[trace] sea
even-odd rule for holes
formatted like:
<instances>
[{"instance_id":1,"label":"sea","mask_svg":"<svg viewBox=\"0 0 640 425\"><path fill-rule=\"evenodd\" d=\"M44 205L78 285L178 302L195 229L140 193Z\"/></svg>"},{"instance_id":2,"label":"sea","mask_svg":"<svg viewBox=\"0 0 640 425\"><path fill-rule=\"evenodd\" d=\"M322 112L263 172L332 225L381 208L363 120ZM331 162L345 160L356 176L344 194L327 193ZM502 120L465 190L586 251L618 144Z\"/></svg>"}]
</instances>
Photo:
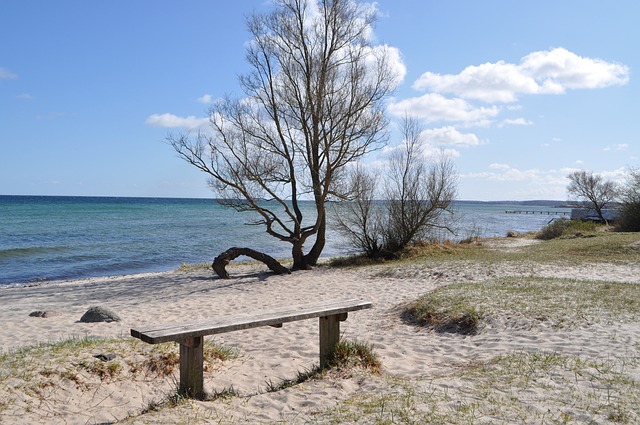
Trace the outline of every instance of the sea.
<instances>
[{"instance_id":1,"label":"sea","mask_svg":"<svg viewBox=\"0 0 640 425\"><path fill-rule=\"evenodd\" d=\"M278 258L289 258L291 245L277 240L265 232L264 226L250 224L256 217L227 208L212 199L144 198L113 197L0 196L0 286L20 286L75 279L173 270L184 264L210 263L216 255L234 246L249 247ZM556 201L498 202L455 201L453 233L441 231L437 239L461 240L472 237L489 237L504 236L510 231L521 233L539 230L550 221L571 211ZM340 234L329 225L323 258L355 254L354 250ZM312 215L314 205L310 202L303 202L306 212Z\"/></svg>"}]
</instances>

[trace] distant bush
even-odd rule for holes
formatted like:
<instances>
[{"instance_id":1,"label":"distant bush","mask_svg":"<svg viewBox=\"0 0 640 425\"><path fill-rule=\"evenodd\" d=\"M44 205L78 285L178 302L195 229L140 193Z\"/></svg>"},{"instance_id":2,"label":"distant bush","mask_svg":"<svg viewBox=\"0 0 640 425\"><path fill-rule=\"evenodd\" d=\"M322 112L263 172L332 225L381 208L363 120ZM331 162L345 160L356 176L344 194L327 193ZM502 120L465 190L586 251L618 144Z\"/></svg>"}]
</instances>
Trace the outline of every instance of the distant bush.
<instances>
[{"instance_id":1,"label":"distant bush","mask_svg":"<svg viewBox=\"0 0 640 425\"><path fill-rule=\"evenodd\" d=\"M636 202L628 202L624 204L617 219L615 229L616 231L625 232L640 232L640 201Z\"/></svg>"},{"instance_id":2,"label":"distant bush","mask_svg":"<svg viewBox=\"0 0 640 425\"><path fill-rule=\"evenodd\" d=\"M623 190L622 203L622 208L615 227L616 231L631 232L636 232L640 231L640 169L631 169Z\"/></svg>"},{"instance_id":3,"label":"distant bush","mask_svg":"<svg viewBox=\"0 0 640 425\"><path fill-rule=\"evenodd\" d=\"M548 240L570 235L574 236L584 232L592 232L596 230L596 223L589 221L572 220L563 218L551 222L541 229L536 236L537 239L544 240Z\"/></svg>"}]
</instances>

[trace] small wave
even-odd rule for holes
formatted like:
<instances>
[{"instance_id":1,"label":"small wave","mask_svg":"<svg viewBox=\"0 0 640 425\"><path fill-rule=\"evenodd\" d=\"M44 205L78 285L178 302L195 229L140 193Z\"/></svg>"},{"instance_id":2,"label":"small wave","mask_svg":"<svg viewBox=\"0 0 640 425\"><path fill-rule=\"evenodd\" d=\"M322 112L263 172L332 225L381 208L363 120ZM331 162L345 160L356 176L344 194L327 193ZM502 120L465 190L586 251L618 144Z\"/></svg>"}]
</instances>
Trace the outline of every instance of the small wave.
<instances>
[{"instance_id":1,"label":"small wave","mask_svg":"<svg viewBox=\"0 0 640 425\"><path fill-rule=\"evenodd\" d=\"M12 248L0 250L0 259L3 259L19 257L26 257L35 255L46 254L64 251L68 249L67 247L60 246L56 247L38 247L16 248Z\"/></svg>"}]
</instances>

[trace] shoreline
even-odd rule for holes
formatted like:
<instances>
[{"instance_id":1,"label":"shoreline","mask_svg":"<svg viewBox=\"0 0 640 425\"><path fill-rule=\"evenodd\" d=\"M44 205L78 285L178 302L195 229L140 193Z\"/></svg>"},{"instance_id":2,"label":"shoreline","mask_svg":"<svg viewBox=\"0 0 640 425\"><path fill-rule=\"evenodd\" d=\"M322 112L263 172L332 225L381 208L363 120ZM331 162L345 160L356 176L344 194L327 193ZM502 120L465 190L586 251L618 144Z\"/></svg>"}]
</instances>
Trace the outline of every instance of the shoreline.
<instances>
[{"instance_id":1,"label":"shoreline","mask_svg":"<svg viewBox=\"0 0 640 425\"><path fill-rule=\"evenodd\" d=\"M276 258L291 256L290 246L266 235L263 228L244 225L248 216L240 215L211 201L181 199L152 201L131 199L120 200L88 198L83 200L56 198L40 202L7 202L3 207L5 215L0 227L0 234L8 235L0 244L0 286L28 285L74 279L172 270L184 263L188 264L212 261L215 256L231 247L230 243L253 247ZM505 214L505 210L521 207L496 203L458 201L455 226L456 234L435 234L439 238L457 241L473 236L500 237L512 230L521 233L539 229L549 220L537 215L528 217ZM341 256L353 251L349 241L330 228L324 252L325 256ZM547 210L549 207L526 203L522 208ZM312 207L305 214L312 214Z\"/></svg>"}]
</instances>

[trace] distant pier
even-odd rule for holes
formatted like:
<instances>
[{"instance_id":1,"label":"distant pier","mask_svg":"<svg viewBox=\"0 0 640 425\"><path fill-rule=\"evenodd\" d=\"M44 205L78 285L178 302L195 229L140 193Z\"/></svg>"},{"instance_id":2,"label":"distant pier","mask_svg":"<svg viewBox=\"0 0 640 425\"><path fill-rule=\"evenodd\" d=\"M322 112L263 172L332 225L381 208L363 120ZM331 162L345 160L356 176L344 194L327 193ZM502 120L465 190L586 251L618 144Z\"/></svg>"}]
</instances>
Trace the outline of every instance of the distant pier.
<instances>
[{"instance_id":1,"label":"distant pier","mask_svg":"<svg viewBox=\"0 0 640 425\"><path fill-rule=\"evenodd\" d=\"M505 213L508 214L529 214L533 215L537 214L542 215L571 215L571 211L541 211L521 210L506 210Z\"/></svg>"}]
</instances>

